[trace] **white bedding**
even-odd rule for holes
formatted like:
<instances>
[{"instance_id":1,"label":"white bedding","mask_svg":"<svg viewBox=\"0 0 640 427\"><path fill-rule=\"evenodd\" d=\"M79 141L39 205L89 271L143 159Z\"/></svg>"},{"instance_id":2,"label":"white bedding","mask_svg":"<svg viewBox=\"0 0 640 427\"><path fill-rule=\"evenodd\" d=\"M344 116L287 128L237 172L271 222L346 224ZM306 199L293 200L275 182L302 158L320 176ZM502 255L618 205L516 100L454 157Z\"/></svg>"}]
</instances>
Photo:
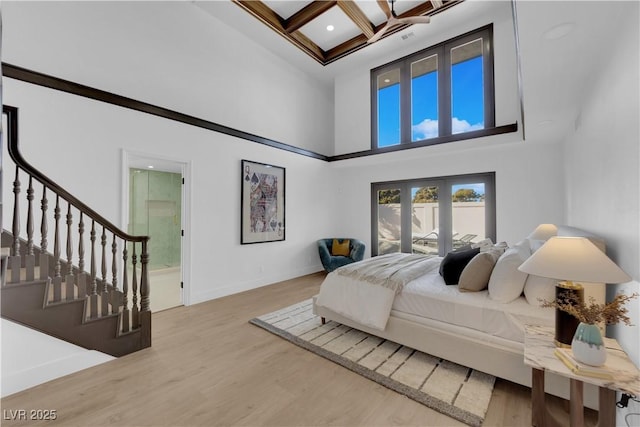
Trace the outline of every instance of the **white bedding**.
<instances>
[{"instance_id":1,"label":"white bedding","mask_svg":"<svg viewBox=\"0 0 640 427\"><path fill-rule=\"evenodd\" d=\"M425 274L406 284L397 296L393 290L339 275L333 272L327 276L321 287L316 304L373 329L384 330L391 313L403 313L476 330L483 333L520 343L524 342L524 325L535 324L552 326L554 321L554 312L552 308L543 308L531 305L522 296L510 303L506 304L492 300L487 291L475 292L459 292L456 285L446 285L437 268L427 269ZM442 258L437 257L432 260L438 264Z\"/></svg>"},{"instance_id":2,"label":"white bedding","mask_svg":"<svg viewBox=\"0 0 640 427\"><path fill-rule=\"evenodd\" d=\"M402 292L403 287L421 274L438 269L439 261L437 257L418 256L409 254L397 253L369 259L348 265L333 271L327 276L322 285L315 305L328 308L337 313L366 326L379 330L384 330L396 295Z\"/></svg>"},{"instance_id":3,"label":"white bedding","mask_svg":"<svg viewBox=\"0 0 640 427\"><path fill-rule=\"evenodd\" d=\"M340 276L334 271L327 276L321 286L316 302L316 306L325 307L349 319L378 330L384 330L391 310L395 295L394 290L381 286L372 286L371 284L348 277Z\"/></svg>"},{"instance_id":4,"label":"white bedding","mask_svg":"<svg viewBox=\"0 0 640 427\"><path fill-rule=\"evenodd\" d=\"M554 326L554 309L530 305L522 295L514 301L506 304L491 300L487 290L478 292L459 292L457 285L446 285L436 269L405 285L403 292L395 298L392 308L392 314L397 312L410 314L476 330L494 336L517 342L524 342L524 325L531 324Z\"/></svg>"}]
</instances>

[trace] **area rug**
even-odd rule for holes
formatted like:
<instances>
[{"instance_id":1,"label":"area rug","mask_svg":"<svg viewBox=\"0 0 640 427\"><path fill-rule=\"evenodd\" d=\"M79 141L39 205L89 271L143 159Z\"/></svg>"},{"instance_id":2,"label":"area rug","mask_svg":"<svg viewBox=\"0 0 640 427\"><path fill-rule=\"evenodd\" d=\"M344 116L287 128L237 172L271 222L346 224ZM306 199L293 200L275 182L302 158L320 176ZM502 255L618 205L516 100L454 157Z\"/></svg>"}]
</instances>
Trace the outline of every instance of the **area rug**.
<instances>
[{"instance_id":1,"label":"area rug","mask_svg":"<svg viewBox=\"0 0 640 427\"><path fill-rule=\"evenodd\" d=\"M312 313L312 300L309 299L274 312L250 320L250 323L260 327L303 348L319 355L418 402L471 426L482 426L491 397L495 380L493 376L479 372L366 333L332 321L322 324L320 318Z\"/></svg>"}]
</instances>

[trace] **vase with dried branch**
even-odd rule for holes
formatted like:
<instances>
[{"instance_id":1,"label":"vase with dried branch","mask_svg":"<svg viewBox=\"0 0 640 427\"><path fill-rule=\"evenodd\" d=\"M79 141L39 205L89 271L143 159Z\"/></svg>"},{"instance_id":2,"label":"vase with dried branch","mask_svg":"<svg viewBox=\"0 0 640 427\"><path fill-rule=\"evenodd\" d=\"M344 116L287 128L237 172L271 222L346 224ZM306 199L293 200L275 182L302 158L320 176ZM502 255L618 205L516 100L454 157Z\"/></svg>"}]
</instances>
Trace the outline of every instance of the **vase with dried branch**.
<instances>
[{"instance_id":1,"label":"vase with dried branch","mask_svg":"<svg viewBox=\"0 0 640 427\"><path fill-rule=\"evenodd\" d=\"M580 323L577 328L571 345L574 356L577 360L592 366L603 366L606 360L606 351L598 323L610 325L621 323L631 326L631 320L628 316L628 310L624 305L629 301L639 296L638 292L630 295L617 294L611 302L599 305L592 296L587 304L576 295L571 294L553 301L543 301L542 307L554 307L573 315Z\"/></svg>"},{"instance_id":2,"label":"vase with dried branch","mask_svg":"<svg viewBox=\"0 0 640 427\"><path fill-rule=\"evenodd\" d=\"M627 325L631 325L631 319L627 316L628 310L625 306L627 302L639 296L638 292L631 295L621 294L617 294L611 302L603 304L596 303L594 297L589 297L589 303L587 304L575 294L569 294L564 298L559 298L554 301L548 301L544 300L542 306L557 308L570 314L577 318L581 323L594 324L603 323L611 325L623 322Z\"/></svg>"}]
</instances>

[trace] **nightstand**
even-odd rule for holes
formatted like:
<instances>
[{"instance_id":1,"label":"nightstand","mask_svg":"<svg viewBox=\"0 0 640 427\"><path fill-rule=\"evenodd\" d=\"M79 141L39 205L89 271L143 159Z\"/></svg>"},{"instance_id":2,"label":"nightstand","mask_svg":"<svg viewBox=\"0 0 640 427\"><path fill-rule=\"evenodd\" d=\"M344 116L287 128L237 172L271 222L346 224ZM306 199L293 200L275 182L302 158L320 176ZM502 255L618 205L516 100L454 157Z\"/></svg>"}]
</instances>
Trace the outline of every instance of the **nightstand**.
<instances>
[{"instance_id":1,"label":"nightstand","mask_svg":"<svg viewBox=\"0 0 640 427\"><path fill-rule=\"evenodd\" d=\"M525 364L532 367L532 426L543 427L558 425L562 425L549 414L545 404L544 379L544 372L548 371L570 379L570 427L584 426L583 389L583 383L593 384L599 387L599 426L615 426L616 422L615 400L617 391L640 396L640 372L614 339L604 338L605 345L607 349L607 361L605 366L610 368L612 379L604 379L575 374L554 354L555 349L553 328L542 326L527 326L525 330L524 357Z\"/></svg>"}]
</instances>

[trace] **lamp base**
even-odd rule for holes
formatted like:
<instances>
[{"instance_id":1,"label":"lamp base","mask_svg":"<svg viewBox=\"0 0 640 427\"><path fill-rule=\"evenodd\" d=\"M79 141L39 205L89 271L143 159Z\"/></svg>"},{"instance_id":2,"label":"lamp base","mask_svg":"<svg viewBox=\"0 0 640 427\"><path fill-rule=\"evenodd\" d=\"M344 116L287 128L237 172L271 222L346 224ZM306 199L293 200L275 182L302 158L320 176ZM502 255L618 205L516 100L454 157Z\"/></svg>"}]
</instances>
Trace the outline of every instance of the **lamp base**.
<instances>
[{"instance_id":1,"label":"lamp base","mask_svg":"<svg viewBox=\"0 0 640 427\"><path fill-rule=\"evenodd\" d=\"M554 340L557 347L561 347L570 348L576 330L580 322L572 315L556 307L555 320L555 335ZM584 301L584 290L581 284L574 283L569 281L557 282L556 289L556 301L560 300L563 301L574 296L580 301Z\"/></svg>"}]
</instances>

